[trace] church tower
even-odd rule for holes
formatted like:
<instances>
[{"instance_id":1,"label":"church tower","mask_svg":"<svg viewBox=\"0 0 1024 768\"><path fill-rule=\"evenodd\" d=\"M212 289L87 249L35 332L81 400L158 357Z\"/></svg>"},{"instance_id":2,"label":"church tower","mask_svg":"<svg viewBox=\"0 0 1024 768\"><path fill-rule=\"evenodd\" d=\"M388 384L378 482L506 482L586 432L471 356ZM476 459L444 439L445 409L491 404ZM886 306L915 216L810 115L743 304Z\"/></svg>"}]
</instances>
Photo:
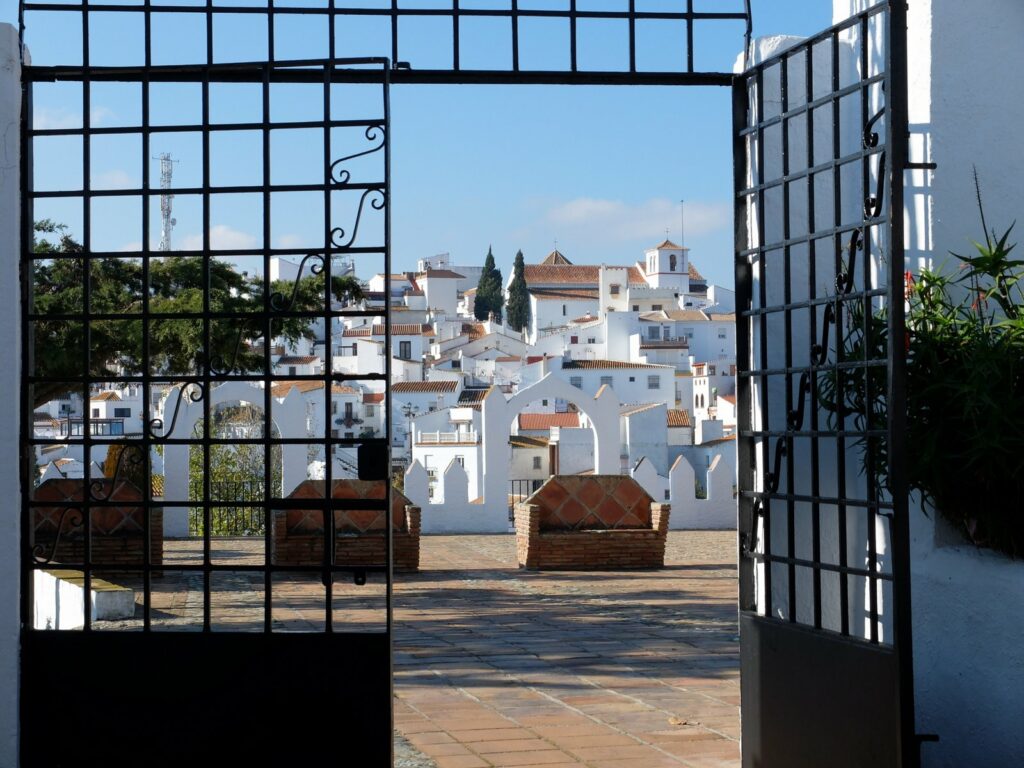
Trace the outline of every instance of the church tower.
<instances>
[{"instance_id":1,"label":"church tower","mask_svg":"<svg viewBox=\"0 0 1024 768\"><path fill-rule=\"evenodd\" d=\"M663 243L645 252L644 272L649 285L658 288L671 288L681 295L689 293L689 275L688 250L666 239Z\"/></svg>"}]
</instances>

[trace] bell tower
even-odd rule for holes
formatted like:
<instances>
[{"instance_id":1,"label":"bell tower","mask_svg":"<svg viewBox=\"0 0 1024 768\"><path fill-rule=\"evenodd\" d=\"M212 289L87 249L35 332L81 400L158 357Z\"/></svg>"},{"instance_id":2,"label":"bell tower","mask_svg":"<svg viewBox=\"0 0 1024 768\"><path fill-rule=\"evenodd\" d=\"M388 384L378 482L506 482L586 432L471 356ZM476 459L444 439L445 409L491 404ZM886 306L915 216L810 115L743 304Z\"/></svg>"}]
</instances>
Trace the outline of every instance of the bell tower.
<instances>
[{"instance_id":1,"label":"bell tower","mask_svg":"<svg viewBox=\"0 0 1024 768\"><path fill-rule=\"evenodd\" d=\"M688 249L666 240L659 245L646 251L645 256L644 271L649 285L658 288L671 288L681 294L689 293L689 276Z\"/></svg>"}]
</instances>

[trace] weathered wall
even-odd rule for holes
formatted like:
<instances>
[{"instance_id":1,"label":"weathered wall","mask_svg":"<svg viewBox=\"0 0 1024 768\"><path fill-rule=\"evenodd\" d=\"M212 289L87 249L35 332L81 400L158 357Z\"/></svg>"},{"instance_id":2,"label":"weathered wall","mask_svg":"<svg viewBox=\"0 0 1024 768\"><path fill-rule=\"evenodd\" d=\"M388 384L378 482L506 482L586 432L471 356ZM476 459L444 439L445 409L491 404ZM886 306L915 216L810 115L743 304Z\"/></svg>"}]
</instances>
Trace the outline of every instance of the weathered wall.
<instances>
[{"instance_id":1,"label":"weathered wall","mask_svg":"<svg viewBox=\"0 0 1024 768\"><path fill-rule=\"evenodd\" d=\"M19 559L20 526L18 442L20 415L18 392L20 367L20 306L18 281L20 214L20 180L19 125L21 110L19 43L16 29L8 24L0 24L0 265L6 278L0 281L0 323L6 332L0 376L0 387L8 394L6 406L0 410L0 433L6 436L0 443L0 487L5 490L6 503L0 509L0 766L17 765L18 723L19 596L20 588Z\"/></svg>"}]
</instances>

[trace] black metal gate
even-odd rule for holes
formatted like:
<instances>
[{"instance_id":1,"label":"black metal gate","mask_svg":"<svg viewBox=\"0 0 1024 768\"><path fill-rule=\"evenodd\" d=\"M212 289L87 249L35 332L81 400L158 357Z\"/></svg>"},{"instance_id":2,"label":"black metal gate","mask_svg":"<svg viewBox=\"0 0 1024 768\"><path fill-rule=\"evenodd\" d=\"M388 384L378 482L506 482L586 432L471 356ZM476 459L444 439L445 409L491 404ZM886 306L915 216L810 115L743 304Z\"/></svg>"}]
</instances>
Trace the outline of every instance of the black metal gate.
<instances>
[{"instance_id":1,"label":"black metal gate","mask_svg":"<svg viewBox=\"0 0 1024 768\"><path fill-rule=\"evenodd\" d=\"M737 306L739 383L740 591L744 766L916 766L911 652L908 519L904 470L904 340L903 172L906 167L906 5L883 2L793 47L754 62L734 86Z\"/></svg>"},{"instance_id":2,"label":"black metal gate","mask_svg":"<svg viewBox=\"0 0 1024 768\"><path fill-rule=\"evenodd\" d=\"M390 273L389 59L340 57L332 44L321 59L275 57L273 12L259 7L85 5L26 2L22 29L35 32L35 59L23 68L23 409L21 765L298 764L327 760L353 765L388 766L391 752L391 499L388 437L340 438L332 429L332 395L357 384L389 395L390 356L380 372L352 374L333 360L346 320L382 324L390 347L390 306L368 303L357 279ZM230 500L256 522L242 539L219 539L213 517L220 506L218 456L245 454L254 494ZM380 555L374 562L352 559L339 547L338 519L352 511L382 515ZM338 445L354 447L360 461L353 478L376 485L369 498L336 498L335 481L346 477L330 458ZM80 412L81 430L62 436L49 433L32 411L56 400ZM224 53L255 20L268 34L265 58L237 61ZM201 465L198 493L165 479L162 466L191 451ZM274 340L323 348L322 366L286 365ZM250 421L230 435L210 426L215 406L245 407ZM309 412L289 415L289 390L322 393ZM91 427L111 403L126 427L116 434ZM311 533L301 551L286 541L294 531ZM168 63L184 50L195 58Z\"/></svg>"}]
</instances>

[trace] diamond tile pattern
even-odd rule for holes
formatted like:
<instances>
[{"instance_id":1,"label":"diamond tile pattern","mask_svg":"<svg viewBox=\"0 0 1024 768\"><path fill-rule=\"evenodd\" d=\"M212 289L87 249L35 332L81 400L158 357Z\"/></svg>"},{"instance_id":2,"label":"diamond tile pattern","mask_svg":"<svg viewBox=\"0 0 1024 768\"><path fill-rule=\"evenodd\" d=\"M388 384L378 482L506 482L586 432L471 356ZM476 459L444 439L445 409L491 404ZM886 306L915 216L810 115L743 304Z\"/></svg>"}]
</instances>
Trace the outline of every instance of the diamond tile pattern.
<instances>
[{"instance_id":1,"label":"diamond tile pattern","mask_svg":"<svg viewBox=\"0 0 1024 768\"><path fill-rule=\"evenodd\" d=\"M41 484L33 494L33 501L54 502L54 507L33 508L33 536L54 536L64 516L62 535L68 537L82 534L81 516L73 514L64 515L66 502L81 504L85 500L121 501L138 503L142 501L142 495L138 488L128 480L118 479L113 486L114 480L109 478L98 478L90 481L91 489L88 499L85 494L85 481L81 479L50 479ZM91 507L90 520L93 535L122 535L141 534L144 529L143 511L140 506L120 507Z\"/></svg>"},{"instance_id":2,"label":"diamond tile pattern","mask_svg":"<svg viewBox=\"0 0 1024 768\"><path fill-rule=\"evenodd\" d=\"M334 515L337 534L383 532L385 528L385 513L381 510L335 510ZM386 485L381 481L366 481L347 479L333 480L332 499L385 499ZM286 512L286 530L289 535L323 533L323 508L307 510L293 509ZM288 498L318 500L321 504L325 498L325 480L307 480L298 485ZM413 503L399 491L394 488L391 502L392 524L395 531L405 531L406 523L405 508Z\"/></svg>"},{"instance_id":3,"label":"diamond tile pattern","mask_svg":"<svg viewBox=\"0 0 1024 768\"><path fill-rule=\"evenodd\" d=\"M590 476L556 476L551 478L525 502L541 506L540 530L581 530L642 529L652 527L650 506L654 501L635 480L627 476L613 475L594 475Z\"/></svg>"}]
</instances>

